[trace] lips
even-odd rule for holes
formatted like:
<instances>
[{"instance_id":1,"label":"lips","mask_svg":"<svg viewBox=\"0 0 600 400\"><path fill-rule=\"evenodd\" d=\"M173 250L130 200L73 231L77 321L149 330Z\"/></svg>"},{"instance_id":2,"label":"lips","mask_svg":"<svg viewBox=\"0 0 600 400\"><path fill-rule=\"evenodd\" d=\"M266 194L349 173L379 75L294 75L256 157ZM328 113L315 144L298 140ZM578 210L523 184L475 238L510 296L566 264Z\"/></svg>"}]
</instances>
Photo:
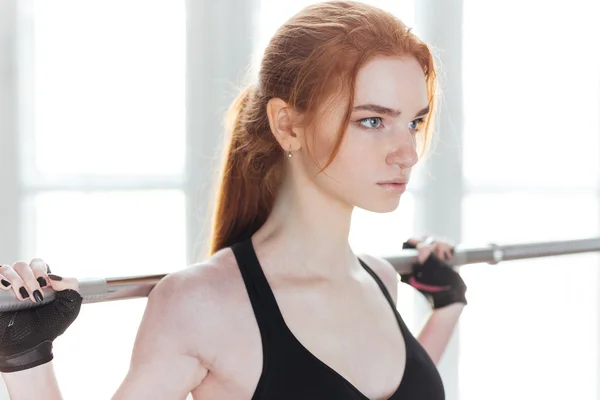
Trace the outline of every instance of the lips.
<instances>
[{"instance_id":1,"label":"lips","mask_svg":"<svg viewBox=\"0 0 600 400\"><path fill-rule=\"evenodd\" d=\"M387 191L394 194L401 194L405 192L406 188L406 181L398 180L394 181L381 182L377 184L378 186Z\"/></svg>"},{"instance_id":2,"label":"lips","mask_svg":"<svg viewBox=\"0 0 600 400\"><path fill-rule=\"evenodd\" d=\"M396 179L394 179L386 181L378 182L378 184L399 184L399 185L403 184L407 184L407 180L406 179L398 178Z\"/></svg>"}]
</instances>

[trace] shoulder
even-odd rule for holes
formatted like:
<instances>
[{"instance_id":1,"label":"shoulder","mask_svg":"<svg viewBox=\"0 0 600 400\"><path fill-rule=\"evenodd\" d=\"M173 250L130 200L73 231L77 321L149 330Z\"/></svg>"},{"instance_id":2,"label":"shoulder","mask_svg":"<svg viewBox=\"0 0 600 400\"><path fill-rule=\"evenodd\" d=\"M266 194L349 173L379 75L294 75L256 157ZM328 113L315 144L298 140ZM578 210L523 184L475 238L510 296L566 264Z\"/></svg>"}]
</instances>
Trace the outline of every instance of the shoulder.
<instances>
[{"instance_id":1,"label":"shoulder","mask_svg":"<svg viewBox=\"0 0 600 400\"><path fill-rule=\"evenodd\" d=\"M397 293L398 289L399 275L390 262L382 258L367 254L358 254L358 257L368 266L373 270L385 285L395 304L397 303Z\"/></svg>"},{"instance_id":2,"label":"shoulder","mask_svg":"<svg viewBox=\"0 0 600 400\"><path fill-rule=\"evenodd\" d=\"M191 265L184 269L169 274L159 281L149 295L145 318L156 322L156 330L166 334L170 327L177 327L173 331L181 345L208 364L212 364L218 352L218 339L229 330L231 322L240 311L240 306L248 302L245 287L231 249L224 249L203 262ZM149 328L155 324L148 324Z\"/></svg>"},{"instance_id":3,"label":"shoulder","mask_svg":"<svg viewBox=\"0 0 600 400\"><path fill-rule=\"evenodd\" d=\"M190 300L197 300L208 301L215 300L215 297L221 298L230 293L230 291L234 286L235 279L240 275L234 256L230 249L223 249L206 260L202 262L191 265L184 269L166 275L155 287L150 294L149 299L158 298L177 303L181 306L189 305L192 306L195 302Z\"/></svg>"},{"instance_id":4,"label":"shoulder","mask_svg":"<svg viewBox=\"0 0 600 400\"><path fill-rule=\"evenodd\" d=\"M232 339L231 319L236 317L235 312L228 312L234 308L232 301L237 290L233 266L226 256L219 255L207 261L167 275L159 281L150 294L134 344L129 370L126 377L113 398L118 399L167 398L183 398L201 383L212 369L214 364L226 347L225 342Z\"/></svg>"},{"instance_id":5,"label":"shoulder","mask_svg":"<svg viewBox=\"0 0 600 400\"><path fill-rule=\"evenodd\" d=\"M158 302L187 309L205 305L209 306L226 294L231 287L231 283L237 270L233 257L228 257L227 252L223 250L207 260L169 274L159 281L149 296L149 302Z\"/></svg>"}]
</instances>

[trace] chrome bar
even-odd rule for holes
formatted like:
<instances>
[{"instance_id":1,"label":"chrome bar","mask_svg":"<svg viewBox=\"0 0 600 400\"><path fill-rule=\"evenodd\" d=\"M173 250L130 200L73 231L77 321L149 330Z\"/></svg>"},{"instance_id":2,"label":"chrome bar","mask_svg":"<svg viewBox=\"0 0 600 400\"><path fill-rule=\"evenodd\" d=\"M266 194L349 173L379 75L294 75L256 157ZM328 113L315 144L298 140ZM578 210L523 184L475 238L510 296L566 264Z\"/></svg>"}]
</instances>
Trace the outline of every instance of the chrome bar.
<instances>
[{"instance_id":1,"label":"chrome bar","mask_svg":"<svg viewBox=\"0 0 600 400\"><path fill-rule=\"evenodd\" d=\"M495 264L506 261L600 251L600 237L587 239L499 245L493 243L482 246L474 246L456 245L454 252L454 258L450 265L455 266L480 263ZM126 277L87 279L80 280L80 290L84 304L147 297L156 284L166 275L164 274ZM29 300L21 301L16 299L12 291L0 291L0 312L13 311L40 306L54 299L55 293L52 289L44 288L44 301L40 303L35 303ZM410 273L412 265L416 262L418 250L406 249L396 256L386 258L400 274Z\"/></svg>"},{"instance_id":2,"label":"chrome bar","mask_svg":"<svg viewBox=\"0 0 600 400\"><path fill-rule=\"evenodd\" d=\"M449 264L453 266L459 266L468 264L485 263L493 265L503 261L507 261L534 258L600 251L600 237L587 239L511 244L506 244L500 245L495 243L491 243L483 246L467 246L459 244L455 247L454 254L454 259ZM417 250L402 250L401 255L386 258L394 267L398 273L403 274L411 272L411 266L416 260Z\"/></svg>"},{"instance_id":3,"label":"chrome bar","mask_svg":"<svg viewBox=\"0 0 600 400\"><path fill-rule=\"evenodd\" d=\"M155 285L167 274L160 274L156 275L151 275L127 277L107 278L93 278L83 279L79 281L79 292L83 298L83 303L85 304L147 297ZM44 300L40 303L35 303L29 299L22 301L16 299L12 290L0 292L0 312L13 311L30 308L38 307L51 301L55 298L55 291L51 288L44 288Z\"/></svg>"}]
</instances>

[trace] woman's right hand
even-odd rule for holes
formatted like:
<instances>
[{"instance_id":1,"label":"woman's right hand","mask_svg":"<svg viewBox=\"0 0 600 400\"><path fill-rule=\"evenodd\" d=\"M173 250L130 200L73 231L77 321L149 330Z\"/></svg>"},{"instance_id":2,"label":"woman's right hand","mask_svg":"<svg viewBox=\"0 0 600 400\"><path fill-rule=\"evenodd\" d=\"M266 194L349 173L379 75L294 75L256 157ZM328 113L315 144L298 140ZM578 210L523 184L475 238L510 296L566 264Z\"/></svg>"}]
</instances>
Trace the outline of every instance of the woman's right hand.
<instances>
[{"instance_id":1,"label":"woman's right hand","mask_svg":"<svg viewBox=\"0 0 600 400\"><path fill-rule=\"evenodd\" d=\"M67 329L78 316L83 299L79 293L79 284L75 278L63 278L51 274L47 265L42 259L33 259L31 263L19 262L9 265L4 264L0 266L0 289L11 292L18 300L38 302L43 300L43 288L48 286L56 291L55 299L51 302L44 304L39 307L7 312L0 312L0 372L5 373L14 372L29 369L49 362L53 359L52 348L52 343L54 339L64 333Z\"/></svg>"}]
</instances>

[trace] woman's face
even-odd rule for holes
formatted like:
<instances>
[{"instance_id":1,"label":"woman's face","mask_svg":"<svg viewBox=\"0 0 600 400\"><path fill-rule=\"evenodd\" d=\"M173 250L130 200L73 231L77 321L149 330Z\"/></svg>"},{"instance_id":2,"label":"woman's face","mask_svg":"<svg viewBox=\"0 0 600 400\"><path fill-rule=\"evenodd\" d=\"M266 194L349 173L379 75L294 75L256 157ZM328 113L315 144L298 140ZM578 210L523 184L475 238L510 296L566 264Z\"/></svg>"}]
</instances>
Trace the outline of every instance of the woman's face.
<instances>
[{"instance_id":1,"label":"woman's face","mask_svg":"<svg viewBox=\"0 0 600 400\"><path fill-rule=\"evenodd\" d=\"M343 203L376 212L390 212L397 208L401 195L404 191L412 169L418 159L416 148L416 135L422 135L423 121L428 112L428 96L425 77L422 67L413 57L378 57L365 64L358 74L352 114L346 134L338 153L330 165L314 179L320 189ZM346 102L331 98L323 107L317 118L319 122L311 129L307 129L307 141L313 157L320 167L325 165L337 140L337 133L347 107ZM313 177L318 170L309 157L304 157L303 165L308 173ZM385 184L390 181L397 184Z\"/></svg>"}]
</instances>

